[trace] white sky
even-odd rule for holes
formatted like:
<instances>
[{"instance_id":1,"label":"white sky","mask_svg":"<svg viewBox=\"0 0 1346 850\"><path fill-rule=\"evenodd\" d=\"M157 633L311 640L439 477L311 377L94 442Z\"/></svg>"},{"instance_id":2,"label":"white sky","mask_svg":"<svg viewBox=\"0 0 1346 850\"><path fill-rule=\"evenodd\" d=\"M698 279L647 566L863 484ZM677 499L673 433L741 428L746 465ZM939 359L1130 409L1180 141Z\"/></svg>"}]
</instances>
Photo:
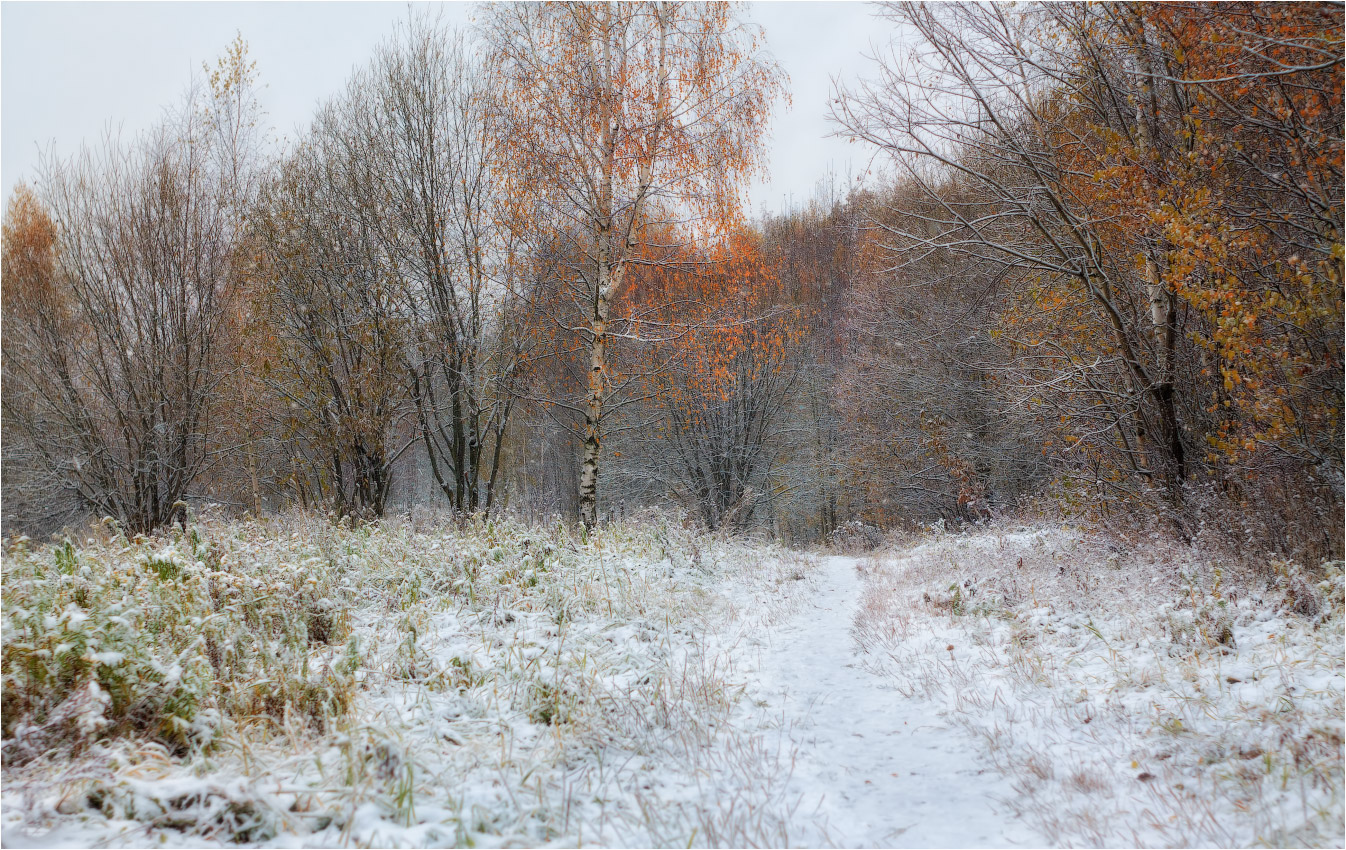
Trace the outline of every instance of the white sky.
<instances>
[{"instance_id":1,"label":"white sky","mask_svg":"<svg viewBox=\"0 0 1346 850\"><path fill-rule=\"evenodd\" d=\"M163 108L176 102L204 61L213 62L239 30L247 41L264 85L262 99L270 123L280 134L293 136L296 128L306 125L316 104L342 88L352 69L368 61L374 48L409 11L404 2L9 2L0 3L0 177L6 199L19 179L33 180L42 149L67 156L113 127L128 136L151 125ZM866 150L831 137L825 111L833 77L852 79L867 72L871 42L886 43L892 27L874 18L870 4L854 2L761 2L747 4L747 17L764 27L769 50L789 75L792 105L778 105L770 145L771 181L751 188L753 210L774 210L806 200L829 169L841 180L864 171L869 161ZM445 3L443 13L449 21L468 24L473 7L466 3Z\"/></svg>"}]
</instances>

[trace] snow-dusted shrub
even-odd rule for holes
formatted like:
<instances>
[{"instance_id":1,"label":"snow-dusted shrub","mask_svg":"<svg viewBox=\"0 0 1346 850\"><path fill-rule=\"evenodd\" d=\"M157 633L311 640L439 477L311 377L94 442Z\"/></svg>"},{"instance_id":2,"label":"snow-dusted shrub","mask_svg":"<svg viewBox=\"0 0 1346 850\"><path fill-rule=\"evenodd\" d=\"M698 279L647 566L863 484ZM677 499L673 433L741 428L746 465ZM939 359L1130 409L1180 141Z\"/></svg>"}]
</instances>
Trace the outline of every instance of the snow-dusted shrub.
<instances>
[{"instance_id":1,"label":"snow-dusted shrub","mask_svg":"<svg viewBox=\"0 0 1346 850\"><path fill-rule=\"evenodd\" d=\"M78 749L93 738L144 737L179 751L209 743L225 719L297 716L319 723L346 710L351 680L329 664L316 663L315 653L345 638L348 600L330 575L264 559L239 559L207 542L198 528L166 538L128 540L121 536L77 548L68 540L51 549L15 545L6 553L2 662L4 684L3 723L6 755L20 760L60 745Z\"/></svg>"},{"instance_id":2,"label":"snow-dusted shrub","mask_svg":"<svg viewBox=\"0 0 1346 850\"><path fill-rule=\"evenodd\" d=\"M1222 600L1213 604L1199 604L1195 607L1160 606L1166 612L1165 623L1170 638L1175 645L1182 648L1201 647L1206 648L1235 647L1234 620L1232 613Z\"/></svg>"},{"instance_id":3,"label":"snow-dusted shrub","mask_svg":"<svg viewBox=\"0 0 1346 850\"><path fill-rule=\"evenodd\" d=\"M880 545L883 540L883 532L877 527L863 522L857 519L843 523L833 530L829 537L830 543L841 551L849 553L861 553L871 551Z\"/></svg>"}]
</instances>

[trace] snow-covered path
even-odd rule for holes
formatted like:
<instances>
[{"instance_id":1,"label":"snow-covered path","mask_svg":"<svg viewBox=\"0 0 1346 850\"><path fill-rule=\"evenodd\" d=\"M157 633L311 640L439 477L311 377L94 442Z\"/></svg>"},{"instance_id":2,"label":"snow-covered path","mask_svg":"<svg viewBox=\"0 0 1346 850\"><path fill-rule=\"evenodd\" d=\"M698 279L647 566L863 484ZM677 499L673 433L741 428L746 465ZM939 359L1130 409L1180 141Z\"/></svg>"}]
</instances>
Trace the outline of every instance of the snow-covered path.
<instances>
[{"instance_id":1,"label":"snow-covered path","mask_svg":"<svg viewBox=\"0 0 1346 850\"><path fill-rule=\"evenodd\" d=\"M790 837L796 844L818 839L840 846L945 847L1011 846L1036 843L1032 831L994 802L1013 793L1006 781L979 761L977 747L963 730L948 725L929 705L907 699L861 667L850 628L864 586L853 558L826 558L818 573L816 597L795 618L776 629L762 651L754 688L766 703L761 710L780 723L799 753L788 791L799 803ZM810 821L824 831L813 836Z\"/></svg>"}]
</instances>

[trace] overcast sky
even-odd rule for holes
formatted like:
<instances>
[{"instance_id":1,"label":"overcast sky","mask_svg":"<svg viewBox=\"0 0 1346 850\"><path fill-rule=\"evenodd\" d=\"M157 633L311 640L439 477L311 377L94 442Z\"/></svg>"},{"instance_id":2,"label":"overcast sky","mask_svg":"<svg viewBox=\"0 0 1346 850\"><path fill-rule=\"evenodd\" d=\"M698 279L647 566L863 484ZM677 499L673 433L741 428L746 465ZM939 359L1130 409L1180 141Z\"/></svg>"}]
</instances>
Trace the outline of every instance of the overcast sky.
<instances>
[{"instance_id":1,"label":"overcast sky","mask_svg":"<svg viewBox=\"0 0 1346 850\"><path fill-rule=\"evenodd\" d=\"M261 95L271 125L288 137L308 121L315 105L336 91L409 10L405 2L5 2L0 5L0 174L6 199L16 182L33 177L41 149L68 156L85 141L95 142L110 125L128 136L152 124L165 106L176 102L204 61L214 61L238 30L248 42L265 88ZM787 202L802 203L830 168L842 180L864 171L869 159L863 148L829 136L832 128L824 117L832 78L865 75L872 43L887 43L891 26L873 18L870 4L853 2L762 2L748 4L747 17L764 27L769 49L790 77L791 106L778 106L770 143L771 181L751 188L753 209L780 210ZM469 3L447 3L443 7L446 19L468 25L473 8Z\"/></svg>"}]
</instances>

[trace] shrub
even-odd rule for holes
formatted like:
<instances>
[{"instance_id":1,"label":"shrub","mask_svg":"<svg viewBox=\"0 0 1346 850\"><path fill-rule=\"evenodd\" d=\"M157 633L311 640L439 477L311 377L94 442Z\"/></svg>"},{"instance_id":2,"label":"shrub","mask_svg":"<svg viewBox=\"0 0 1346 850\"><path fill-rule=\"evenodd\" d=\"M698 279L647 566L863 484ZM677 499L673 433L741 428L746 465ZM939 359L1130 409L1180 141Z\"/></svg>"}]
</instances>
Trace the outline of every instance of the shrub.
<instances>
[{"instance_id":1,"label":"shrub","mask_svg":"<svg viewBox=\"0 0 1346 850\"><path fill-rule=\"evenodd\" d=\"M290 713L321 725L324 718L346 711L352 678L329 665L312 665L310 656L349 633L348 608L330 574L260 559L239 559L231 566L194 530L165 539L117 538L78 549L68 540L49 550L14 546L8 554L3 609L4 637L0 666L4 679L3 730L7 757L24 760L57 746L78 749L97 737L139 736L160 742L177 752L209 744L225 720L241 716L281 719Z\"/></svg>"}]
</instances>

